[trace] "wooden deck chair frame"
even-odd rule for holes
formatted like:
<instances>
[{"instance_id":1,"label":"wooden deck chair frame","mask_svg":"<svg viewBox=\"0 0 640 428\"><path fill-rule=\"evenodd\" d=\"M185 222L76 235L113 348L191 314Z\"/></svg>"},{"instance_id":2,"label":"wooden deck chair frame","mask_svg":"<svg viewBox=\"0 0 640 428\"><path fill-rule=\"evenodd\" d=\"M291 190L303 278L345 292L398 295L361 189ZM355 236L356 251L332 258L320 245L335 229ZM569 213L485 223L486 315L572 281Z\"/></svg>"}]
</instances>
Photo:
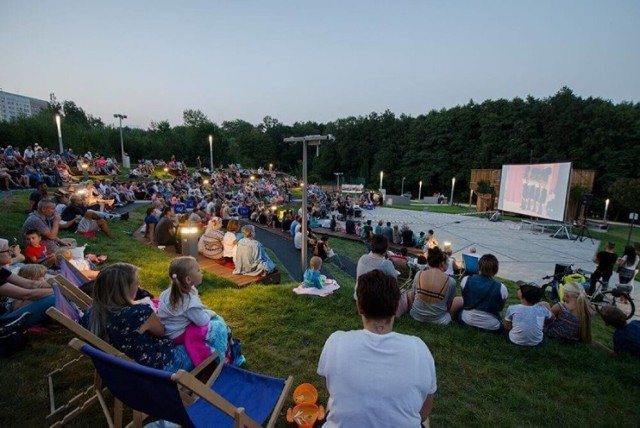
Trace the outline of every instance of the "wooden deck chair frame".
<instances>
[{"instance_id":1,"label":"wooden deck chair frame","mask_svg":"<svg viewBox=\"0 0 640 428\"><path fill-rule=\"evenodd\" d=\"M66 298L77 306L81 311L85 311L88 307L92 305L92 298L79 288L69 281L63 276L59 274L47 281L51 284L56 284L59 288L61 292Z\"/></svg>"},{"instance_id":2,"label":"wooden deck chair frame","mask_svg":"<svg viewBox=\"0 0 640 428\"><path fill-rule=\"evenodd\" d=\"M171 379L184 389L192 393L188 395L182 395L184 404L188 405L199 399L203 399L213 406L233 418L235 422L234 427L258 428L263 427L245 413L243 408L238 408L210 388L221 373L224 363L220 363L208 380L204 383L199 380L191 373L181 370L171 375ZM277 419L291 388L294 379L290 375L286 380L284 386L272 411L266 426L270 428L275 426ZM96 394L101 405L109 427L121 428L117 421L112 419L107 405L101 390L96 390ZM141 412L134 410L132 423L128 425L134 428L141 428L146 415ZM81 352L82 346L86 344L81 340L73 338L68 345Z\"/></svg>"},{"instance_id":3,"label":"wooden deck chair frame","mask_svg":"<svg viewBox=\"0 0 640 428\"><path fill-rule=\"evenodd\" d=\"M88 387L61 406L56 406L53 383L53 376L59 374L65 369L81 360L82 356L70 361L47 375L49 392L50 412L46 417L47 424L52 427L60 427L66 424L85 410L99 400L97 392L103 389L99 376L95 375L93 385ZM71 319L54 307L50 307L45 313L62 325L74 335L99 350L129 361L133 361L122 352ZM214 353L189 373L193 376L208 375L209 369L218 357L218 353ZM122 404L115 399L114 412L115 420L122 420Z\"/></svg>"},{"instance_id":4,"label":"wooden deck chair frame","mask_svg":"<svg viewBox=\"0 0 640 428\"><path fill-rule=\"evenodd\" d=\"M390 258L396 270L400 272L400 274L398 277L398 285L401 290L407 290L412 288L413 284L413 280L414 274L413 270L408 264L406 259L396 258Z\"/></svg>"}]
</instances>

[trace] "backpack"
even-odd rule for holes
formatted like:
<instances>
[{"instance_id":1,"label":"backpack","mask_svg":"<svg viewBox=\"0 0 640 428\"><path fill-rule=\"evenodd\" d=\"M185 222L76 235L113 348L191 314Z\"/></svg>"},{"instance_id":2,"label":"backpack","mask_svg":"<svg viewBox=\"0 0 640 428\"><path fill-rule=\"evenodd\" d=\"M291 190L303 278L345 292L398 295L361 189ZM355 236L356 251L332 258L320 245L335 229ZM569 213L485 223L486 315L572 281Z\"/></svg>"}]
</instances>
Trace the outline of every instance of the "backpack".
<instances>
[{"instance_id":1,"label":"backpack","mask_svg":"<svg viewBox=\"0 0 640 428\"><path fill-rule=\"evenodd\" d=\"M24 326L31 313L27 312L24 313L18 318L0 327L0 358L6 358L25 348L27 341L27 337L24 331Z\"/></svg>"}]
</instances>

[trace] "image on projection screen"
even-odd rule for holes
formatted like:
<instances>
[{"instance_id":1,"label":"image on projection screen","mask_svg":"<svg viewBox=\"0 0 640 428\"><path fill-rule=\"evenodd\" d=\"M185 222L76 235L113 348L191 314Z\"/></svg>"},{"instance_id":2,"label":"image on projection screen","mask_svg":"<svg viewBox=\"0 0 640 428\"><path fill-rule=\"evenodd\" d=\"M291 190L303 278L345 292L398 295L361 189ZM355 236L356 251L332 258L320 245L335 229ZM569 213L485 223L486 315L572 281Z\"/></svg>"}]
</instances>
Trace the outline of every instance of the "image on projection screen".
<instances>
[{"instance_id":1,"label":"image on projection screen","mask_svg":"<svg viewBox=\"0 0 640 428\"><path fill-rule=\"evenodd\" d=\"M501 186L498 204L498 210L527 215L540 218L558 221L563 221L568 191L571 168L571 163L554 163L550 164L514 165L502 165Z\"/></svg>"}]
</instances>

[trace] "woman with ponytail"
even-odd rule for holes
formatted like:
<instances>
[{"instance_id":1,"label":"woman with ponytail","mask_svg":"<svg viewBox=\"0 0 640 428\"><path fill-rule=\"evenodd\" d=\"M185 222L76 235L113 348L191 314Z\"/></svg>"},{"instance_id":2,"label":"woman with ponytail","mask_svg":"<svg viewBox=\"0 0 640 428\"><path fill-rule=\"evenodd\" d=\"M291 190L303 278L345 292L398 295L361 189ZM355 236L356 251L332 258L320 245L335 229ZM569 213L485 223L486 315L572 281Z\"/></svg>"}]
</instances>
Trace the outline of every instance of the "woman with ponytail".
<instances>
[{"instance_id":1,"label":"woman with ponytail","mask_svg":"<svg viewBox=\"0 0 640 428\"><path fill-rule=\"evenodd\" d=\"M574 283L568 283L563 285L562 302L554 305L550 309L553 315L553 319L545 329L545 334L549 337L562 339L570 341L579 341L585 343L591 343L591 314L588 302L588 298L584 289L581 285Z\"/></svg>"}]
</instances>

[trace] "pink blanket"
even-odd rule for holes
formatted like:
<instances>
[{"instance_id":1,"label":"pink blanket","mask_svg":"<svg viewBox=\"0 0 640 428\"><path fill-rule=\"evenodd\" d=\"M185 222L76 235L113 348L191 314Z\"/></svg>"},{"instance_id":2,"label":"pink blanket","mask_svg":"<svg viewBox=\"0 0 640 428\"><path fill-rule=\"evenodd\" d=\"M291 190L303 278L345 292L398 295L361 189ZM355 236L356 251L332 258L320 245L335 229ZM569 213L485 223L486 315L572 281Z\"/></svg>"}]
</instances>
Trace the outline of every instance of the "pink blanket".
<instances>
[{"instance_id":1,"label":"pink blanket","mask_svg":"<svg viewBox=\"0 0 640 428\"><path fill-rule=\"evenodd\" d=\"M212 352L206 342L206 338L209 325L199 326L192 323L187 326L187 327L184 333L173 340L174 344L183 344L194 365L197 366L210 356Z\"/></svg>"}]
</instances>

